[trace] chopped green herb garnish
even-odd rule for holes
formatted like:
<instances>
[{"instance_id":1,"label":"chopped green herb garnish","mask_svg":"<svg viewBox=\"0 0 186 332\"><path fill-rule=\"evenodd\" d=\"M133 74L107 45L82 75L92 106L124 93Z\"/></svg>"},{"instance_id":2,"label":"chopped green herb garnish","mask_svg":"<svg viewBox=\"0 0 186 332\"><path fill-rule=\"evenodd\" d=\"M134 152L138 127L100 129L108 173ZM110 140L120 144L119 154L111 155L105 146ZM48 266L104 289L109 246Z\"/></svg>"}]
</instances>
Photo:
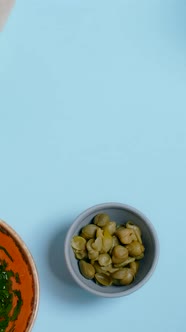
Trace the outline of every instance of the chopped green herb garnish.
<instances>
[{"instance_id":1,"label":"chopped green herb garnish","mask_svg":"<svg viewBox=\"0 0 186 332\"><path fill-rule=\"evenodd\" d=\"M7 330L10 321L14 321L17 319L21 309L23 302L21 295L21 292L18 290L14 290L12 286L12 278L15 278L16 282L20 284L20 279L18 273L14 273L12 270L8 270L8 263L4 260L0 260L0 332L10 332L14 332L14 326L8 331ZM3 250L8 257L13 261L11 257L7 251L4 247L0 246L0 250ZM13 309L13 307L13 301L16 296L17 302Z\"/></svg>"}]
</instances>

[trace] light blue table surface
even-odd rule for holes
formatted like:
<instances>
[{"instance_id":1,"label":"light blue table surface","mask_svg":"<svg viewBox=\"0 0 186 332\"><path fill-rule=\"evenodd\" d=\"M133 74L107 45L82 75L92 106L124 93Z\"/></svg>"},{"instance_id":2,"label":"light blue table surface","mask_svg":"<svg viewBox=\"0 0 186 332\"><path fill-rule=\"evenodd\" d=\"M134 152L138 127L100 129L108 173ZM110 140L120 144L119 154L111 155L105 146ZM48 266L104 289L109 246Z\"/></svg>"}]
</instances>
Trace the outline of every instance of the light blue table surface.
<instances>
[{"instance_id":1,"label":"light blue table surface","mask_svg":"<svg viewBox=\"0 0 186 332\"><path fill-rule=\"evenodd\" d=\"M165 1L133 0L100 1L74 0L36 0L28 1L18 0L0 37L0 217L8 222L25 241L35 260L40 278L40 306L33 332L70 331L103 331L111 332L119 330L133 332L182 331L186 329L185 313L186 301L186 268L185 264L186 242L186 61L186 4L184 0ZM124 203L134 206L148 216L157 230L160 243L160 258L156 271L146 285L128 297L113 299L96 298L72 283L64 267L63 256L63 243L66 231L78 214L92 205L111 201Z\"/></svg>"}]
</instances>

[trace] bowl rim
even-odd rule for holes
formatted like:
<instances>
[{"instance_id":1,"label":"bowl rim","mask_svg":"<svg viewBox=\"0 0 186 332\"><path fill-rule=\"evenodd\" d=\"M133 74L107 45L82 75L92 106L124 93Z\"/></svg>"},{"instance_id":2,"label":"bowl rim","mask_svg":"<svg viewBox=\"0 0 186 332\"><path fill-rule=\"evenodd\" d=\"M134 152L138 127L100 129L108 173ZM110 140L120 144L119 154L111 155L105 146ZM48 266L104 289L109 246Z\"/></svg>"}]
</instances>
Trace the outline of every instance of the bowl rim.
<instances>
[{"instance_id":1,"label":"bowl rim","mask_svg":"<svg viewBox=\"0 0 186 332\"><path fill-rule=\"evenodd\" d=\"M25 243L22 239L20 235L5 221L1 219L0 220L0 226L2 225L9 233L11 236L11 237L15 239L23 250L27 257L32 271L34 285L35 291L35 299L32 312L27 326L25 332L31 332L32 329L36 320L39 308L40 296L40 287L39 276L37 268L33 257L30 251Z\"/></svg>"},{"instance_id":2,"label":"bowl rim","mask_svg":"<svg viewBox=\"0 0 186 332\"><path fill-rule=\"evenodd\" d=\"M66 235L64 243L64 251L65 261L68 269L71 275L78 285L87 291L95 295L102 296L100 297L110 298L126 296L136 291L142 287L150 278L154 272L156 268L159 259L160 249L159 241L156 230L150 220L140 211L132 206L123 203L111 202L107 202L105 203L97 204L90 207L85 210L77 216L72 224L69 228ZM94 289L88 286L81 281L76 274L73 269L69 256L69 247L71 239L72 233L76 228L81 220L93 213L97 211L103 209L107 208L117 208L121 209L126 210L135 214L145 221L151 232L152 236L154 240L155 249L153 261L150 269L143 279L136 285L127 290L122 291L117 293L104 293L100 291Z\"/></svg>"}]
</instances>

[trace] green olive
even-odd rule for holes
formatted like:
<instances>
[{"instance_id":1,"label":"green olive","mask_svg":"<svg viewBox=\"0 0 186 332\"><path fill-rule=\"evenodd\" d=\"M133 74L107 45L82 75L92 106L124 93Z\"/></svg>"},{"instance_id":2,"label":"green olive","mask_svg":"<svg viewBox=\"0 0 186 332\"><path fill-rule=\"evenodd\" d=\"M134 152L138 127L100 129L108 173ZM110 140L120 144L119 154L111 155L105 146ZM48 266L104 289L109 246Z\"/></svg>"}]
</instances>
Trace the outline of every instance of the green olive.
<instances>
[{"instance_id":1,"label":"green olive","mask_svg":"<svg viewBox=\"0 0 186 332\"><path fill-rule=\"evenodd\" d=\"M80 251L85 250L86 246L86 241L83 237L79 236L74 236L71 241L71 245L73 249L78 250Z\"/></svg>"},{"instance_id":2,"label":"green olive","mask_svg":"<svg viewBox=\"0 0 186 332\"><path fill-rule=\"evenodd\" d=\"M112 278L112 283L113 285L120 286L120 281L121 280L117 279Z\"/></svg>"},{"instance_id":3,"label":"green olive","mask_svg":"<svg viewBox=\"0 0 186 332\"><path fill-rule=\"evenodd\" d=\"M106 273L105 272L113 273L119 270L120 269L112 266L114 265L110 264L106 266L101 266L101 267L102 272Z\"/></svg>"},{"instance_id":4,"label":"green olive","mask_svg":"<svg viewBox=\"0 0 186 332\"><path fill-rule=\"evenodd\" d=\"M110 220L110 218L108 214L101 213L101 214L96 215L94 219L94 224L101 227L105 226Z\"/></svg>"},{"instance_id":5,"label":"green olive","mask_svg":"<svg viewBox=\"0 0 186 332\"><path fill-rule=\"evenodd\" d=\"M96 246L93 247L93 246L95 243L94 239L89 239L91 240L88 240L86 245L88 252L88 257L91 261L92 258L92 260L96 260L97 259L99 255L99 251L95 249L94 249Z\"/></svg>"},{"instance_id":6,"label":"green olive","mask_svg":"<svg viewBox=\"0 0 186 332\"><path fill-rule=\"evenodd\" d=\"M99 227L98 226L96 233L96 237L101 237L102 239L103 235L103 229L102 229Z\"/></svg>"},{"instance_id":7,"label":"green olive","mask_svg":"<svg viewBox=\"0 0 186 332\"><path fill-rule=\"evenodd\" d=\"M128 223L127 221L126 228L131 229L133 229L136 236L138 242L142 244L141 233L141 232L140 228L136 225L135 225L131 222L129 221Z\"/></svg>"},{"instance_id":8,"label":"green olive","mask_svg":"<svg viewBox=\"0 0 186 332\"><path fill-rule=\"evenodd\" d=\"M80 260L83 259L87 257L87 251L85 250L80 251L76 250L75 251L75 255L76 259Z\"/></svg>"},{"instance_id":9,"label":"green olive","mask_svg":"<svg viewBox=\"0 0 186 332\"><path fill-rule=\"evenodd\" d=\"M117 236L113 235L112 240L113 238L113 247L114 247L120 244L119 240L118 240Z\"/></svg>"},{"instance_id":10,"label":"green olive","mask_svg":"<svg viewBox=\"0 0 186 332\"><path fill-rule=\"evenodd\" d=\"M135 258L133 257L128 257L128 259L127 259L123 262L119 264L114 264L114 267L117 268L123 267L129 264L130 263L135 261Z\"/></svg>"},{"instance_id":11,"label":"green olive","mask_svg":"<svg viewBox=\"0 0 186 332\"><path fill-rule=\"evenodd\" d=\"M140 260L144 257L144 253L143 253L140 255L135 257L135 260Z\"/></svg>"},{"instance_id":12,"label":"green olive","mask_svg":"<svg viewBox=\"0 0 186 332\"><path fill-rule=\"evenodd\" d=\"M115 234L119 239L122 244L129 244L133 241L137 240L136 236L133 229L128 229L122 226L120 227L116 230Z\"/></svg>"},{"instance_id":13,"label":"green olive","mask_svg":"<svg viewBox=\"0 0 186 332\"><path fill-rule=\"evenodd\" d=\"M128 276L128 270L130 269L126 268L122 268L124 269L119 269L119 270L113 273L112 274L112 278L121 280L125 278L126 276L127 274Z\"/></svg>"},{"instance_id":14,"label":"green olive","mask_svg":"<svg viewBox=\"0 0 186 332\"><path fill-rule=\"evenodd\" d=\"M82 231L82 235L85 239L89 239L94 238L97 230L97 226L93 224L89 224L87 225L84 227L83 227Z\"/></svg>"},{"instance_id":15,"label":"green olive","mask_svg":"<svg viewBox=\"0 0 186 332\"><path fill-rule=\"evenodd\" d=\"M99 255L99 252L95 250L92 250L88 251L88 258L91 260L97 260Z\"/></svg>"},{"instance_id":16,"label":"green olive","mask_svg":"<svg viewBox=\"0 0 186 332\"><path fill-rule=\"evenodd\" d=\"M89 251L93 250L92 245L94 241L94 239L89 239L86 243L86 247L88 251Z\"/></svg>"},{"instance_id":17,"label":"green olive","mask_svg":"<svg viewBox=\"0 0 186 332\"><path fill-rule=\"evenodd\" d=\"M133 271L134 275L136 275L137 271L138 273L139 265L139 261L134 261L129 264L131 270Z\"/></svg>"},{"instance_id":18,"label":"green olive","mask_svg":"<svg viewBox=\"0 0 186 332\"><path fill-rule=\"evenodd\" d=\"M83 276L88 279L93 279L95 274L95 270L93 266L85 261L84 260L80 260L79 265L80 271Z\"/></svg>"},{"instance_id":19,"label":"green olive","mask_svg":"<svg viewBox=\"0 0 186 332\"><path fill-rule=\"evenodd\" d=\"M126 247L128 251L130 256L134 257L139 256L144 252L144 246L140 243L137 241L133 241L133 242L127 245L126 246Z\"/></svg>"},{"instance_id":20,"label":"green olive","mask_svg":"<svg viewBox=\"0 0 186 332\"><path fill-rule=\"evenodd\" d=\"M123 277L124 278L120 279L120 285L128 285L132 282L134 278L134 274L132 270L129 268L125 268L125 276L123 273Z\"/></svg>"},{"instance_id":21,"label":"green olive","mask_svg":"<svg viewBox=\"0 0 186 332\"><path fill-rule=\"evenodd\" d=\"M89 239L86 244L86 247L88 251L88 258L91 260L95 260L97 259L99 255L99 251L94 249L93 247L94 241L94 239Z\"/></svg>"},{"instance_id":22,"label":"green olive","mask_svg":"<svg viewBox=\"0 0 186 332\"><path fill-rule=\"evenodd\" d=\"M112 277L104 273L96 273L95 276L95 280L100 284L104 286L110 286L112 283Z\"/></svg>"},{"instance_id":23,"label":"green olive","mask_svg":"<svg viewBox=\"0 0 186 332\"><path fill-rule=\"evenodd\" d=\"M118 239L114 234L112 237L112 246L109 251L109 254L112 254L112 251L114 247L120 244L119 240Z\"/></svg>"},{"instance_id":24,"label":"green olive","mask_svg":"<svg viewBox=\"0 0 186 332\"><path fill-rule=\"evenodd\" d=\"M105 253L106 254L100 254L98 257L98 262L100 266L106 266L111 264L112 262L111 258L109 254Z\"/></svg>"},{"instance_id":25,"label":"green olive","mask_svg":"<svg viewBox=\"0 0 186 332\"><path fill-rule=\"evenodd\" d=\"M104 232L106 230L112 235L115 233L116 229L116 222L112 221L108 222L103 228Z\"/></svg>"},{"instance_id":26,"label":"green olive","mask_svg":"<svg viewBox=\"0 0 186 332\"><path fill-rule=\"evenodd\" d=\"M97 261L94 261L94 263L92 262L95 269L96 273L103 273L103 272L102 268Z\"/></svg>"},{"instance_id":27,"label":"green olive","mask_svg":"<svg viewBox=\"0 0 186 332\"><path fill-rule=\"evenodd\" d=\"M112 260L113 264L119 264L127 260L128 258L128 251L124 246L118 245L116 246L115 246L112 252Z\"/></svg>"},{"instance_id":28,"label":"green olive","mask_svg":"<svg viewBox=\"0 0 186 332\"><path fill-rule=\"evenodd\" d=\"M112 237L110 233L109 234L108 230L105 230L103 233L102 243L102 247L101 251L102 253L106 253L111 249L113 241L112 242Z\"/></svg>"},{"instance_id":29,"label":"green olive","mask_svg":"<svg viewBox=\"0 0 186 332\"><path fill-rule=\"evenodd\" d=\"M103 241L101 236L99 236L99 238L98 236L92 244L92 247L94 250L101 251L102 247L102 243Z\"/></svg>"}]
</instances>

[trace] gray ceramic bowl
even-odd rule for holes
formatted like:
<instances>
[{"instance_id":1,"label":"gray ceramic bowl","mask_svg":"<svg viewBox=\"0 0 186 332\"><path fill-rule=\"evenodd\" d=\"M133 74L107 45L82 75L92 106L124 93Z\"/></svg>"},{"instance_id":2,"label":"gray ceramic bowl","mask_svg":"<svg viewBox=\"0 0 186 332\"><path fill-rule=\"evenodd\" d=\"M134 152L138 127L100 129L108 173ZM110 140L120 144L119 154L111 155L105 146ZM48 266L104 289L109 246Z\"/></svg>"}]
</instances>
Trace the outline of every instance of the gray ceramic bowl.
<instances>
[{"instance_id":1,"label":"gray ceramic bowl","mask_svg":"<svg viewBox=\"0 0 186 332\"><path fill-rule=\"evenodd\" d=\"M130 206L118 203L106 203L91 207L78 216L70 228L66 236L64 249L67 266L72 276L79 286L96 295L106 297L119 297L127 295L137 290L146 283L153 273L157 264L159 253L159 244L155 229L149 220L141 212ZM96 284L93 280L89 280L83 277L80 273L77 260L75 259L73 251L71 247L71 240L73 236L78 234L82 227L92 222L93 217L99 213L106 213L110 215L111 219L117 222L117 224L123 224L129 220L132 221L139 226L142 232L142 238L145 249L145 255L140 264L140 268L134 281L129 286L112 286L106 287Z\"/></svg>"}]
</instances>

